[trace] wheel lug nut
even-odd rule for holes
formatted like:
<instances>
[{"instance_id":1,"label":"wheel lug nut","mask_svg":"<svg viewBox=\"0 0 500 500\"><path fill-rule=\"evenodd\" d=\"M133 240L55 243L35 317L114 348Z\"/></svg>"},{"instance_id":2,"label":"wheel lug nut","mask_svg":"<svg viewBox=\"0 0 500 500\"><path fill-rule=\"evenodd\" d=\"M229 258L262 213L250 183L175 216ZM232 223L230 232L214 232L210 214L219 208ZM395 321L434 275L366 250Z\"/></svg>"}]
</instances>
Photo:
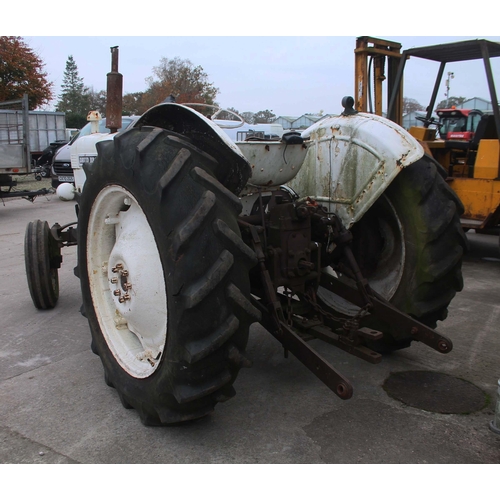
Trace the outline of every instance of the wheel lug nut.
<instances>
[{"instance_id":1,"label":"wheel lug nut","mask_svg":"<svg viewBox=\"0 0 500 500\"><path fill-rule=\"evenodd\" d=\"M121 270L123 269L123 264L120 263L118 264L114 267L112 268L112 272L115 273L116 273Z\"/></svg>"},{"instance_id":2,"label":"wheel lug nut","mask_svg":"<svg viewBox=\"0 0 500 500\"><path fill-rule=\"evenodd\" d=\"M121 295L121 291L118 289L117 289L113 291L113 293L115 296L119 296Z\"/></svg>"},{"instance_id":3,"label":"wheel lug nut","mask_svg":"<svg viewBox=\"0 0 500 500\"><path fill-rule=\"evenodd\" d=\"M118 278L116 277L112 277L110 281L111 281L112 284L116 284L118 282Z\"/></svg>"},{"instance_id":4,"label":"wheel lug nut","mask_svg":"<svg viewBox=\"0 0 500 500\"><path fill-rule=\"evenodd\" d=\"M124 270L121 272L122 276L127 277L129 274L128 270Z\"/></svg>"},{"instance_id":5,"label":"wheel lug nut","mask_svg":"<svg viewBox=\"0 0 500 500\"><path fill-rule=\"evenodd\" d=\"M130 300L130 295L128 294L124 294L124 295L119 297L119 299L118 299L120 303L124 303L125 301Z\"/></svg>"}]
</instances>

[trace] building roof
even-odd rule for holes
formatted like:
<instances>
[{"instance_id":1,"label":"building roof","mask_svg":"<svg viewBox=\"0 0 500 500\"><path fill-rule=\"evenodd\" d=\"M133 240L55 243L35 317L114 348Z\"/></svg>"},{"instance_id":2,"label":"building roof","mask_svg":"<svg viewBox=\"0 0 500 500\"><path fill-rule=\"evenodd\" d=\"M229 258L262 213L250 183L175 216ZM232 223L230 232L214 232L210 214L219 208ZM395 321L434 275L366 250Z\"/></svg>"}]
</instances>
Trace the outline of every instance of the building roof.
<instances>
[{"instance_id":1,"label":"building roof","mask_svg":"<svg viewBox=\"0 0 500 500\"><path fill-rule=\"evenodd\" d=\"M307 114L302 115L314 121L316 121L322 118L323 115L314 114L310 114L306 113Z\"/></svg>"},{"instance_id":2,"label":"building roof","mask_svg":"<svg viewBox=\"0 0 500 500\"><path fill-rule=\"evenodd\" d=\"M484 101L482 102L490 103L491 101L487 99L479 97L470 97L472 98L468 98L463 102L467 102L475 100Z\"/></svg>"},{"instance_id":3,"label":"building roof","mask_svg":"<svg viewBox=\"0 0 500 500\"><path fill-rule=\"evenodd\" d=\"M281 115L276 118L277 119L284 119L288 121L294 121L300 117L294 116L289 116Z\"/></svg>"}]
</instances>

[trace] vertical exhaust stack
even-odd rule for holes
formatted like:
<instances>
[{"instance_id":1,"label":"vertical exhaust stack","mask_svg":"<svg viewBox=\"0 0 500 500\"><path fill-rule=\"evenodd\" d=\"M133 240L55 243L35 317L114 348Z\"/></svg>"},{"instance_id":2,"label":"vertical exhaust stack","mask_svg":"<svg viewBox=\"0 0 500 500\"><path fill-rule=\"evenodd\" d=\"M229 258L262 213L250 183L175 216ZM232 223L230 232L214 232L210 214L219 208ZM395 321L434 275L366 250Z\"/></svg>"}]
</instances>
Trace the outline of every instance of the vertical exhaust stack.
<instances>
[{"instance_id":1,"label":"vertical exhaust stack","mask_svg":"<svg viewBox=\"0 0 500 500\"><path fill-rule=\"evenodd\" d=\"M111 47L112 60L111 65L111 71L107 75L107 91L106 114L106 128L110 129L110 133L114 133L122 127L122 104L123 82L123 75L118 72L118 46Z\"/></svg>"}]
</instances>

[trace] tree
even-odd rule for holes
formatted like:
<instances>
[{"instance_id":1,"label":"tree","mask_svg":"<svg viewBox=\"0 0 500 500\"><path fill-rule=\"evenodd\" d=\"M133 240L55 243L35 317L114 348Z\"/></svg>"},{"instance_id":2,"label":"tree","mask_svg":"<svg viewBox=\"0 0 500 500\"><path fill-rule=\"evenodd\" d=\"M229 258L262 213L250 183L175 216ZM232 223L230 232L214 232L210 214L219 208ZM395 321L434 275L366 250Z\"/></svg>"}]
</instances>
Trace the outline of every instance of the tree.
<instances>
[{"instance_id":1,"label":"tree","mask_svg":"<svg viewBox=\"0 0 500 500\"><path fill-rule=\"evenodd\" d=\"M183 60L177 57L173 59L161 58L159 66L153 67L153 72L154 76L147 78L148 88L142 97L140 112L143 112L149 108L161 102L170 95L173 95L178 103L186 103L190 102L199 103L213 104L218 93L219 89L215 87L212 83L208 81L208 76L201 66L194 66L192 62L187 59Z\"/></svg>"},{"instance_id":2,"label":"tree","mask_svg":"<svg viewBox=\"0 0 500 500\"><path fill-rule=\"evenodd\" d=\"M269 110L265 109L267 110L259 111L253 115L253 122L254 124L259 123L272 123L275 119L276 121L276 115L271 111L273 110Z\"/></svg>"},{"instance_id":3,"label":"tree","mask_svg":"<svg viewBox=\"0 0 500 500\"><path fill-rule=\"evenodd\" d=\"M25 43L21 37L9 36L0 36L0 101L20 99L26 92L28 95L30 109L35 109L40 106L49 103L52 98L52 91L53 83L47 80L47 73L43 71L44 64L38 55Z\"/></svg>"},{"instance_id":4,"label":"tree","mask_svg":"<svg viewBox=\"0 0 500 500\"><path fill-rule=\"evenodd\" d=\"M141 107L141 102L144 92L137 92L133 93L127 93L123 95L122 106L122 114L126 116L142 114ZM89 110L98 110L104 118L106 116L107 94L105 90L98 91L98 92L91 89L88 94L89 100Z\"/></svg>"},{"instance_id":5,"label":"tree","mask_svg":"<svg viewBox=\"0 0 500 500\"><path fill-rule=\"evenodd\" d=\"M67 60L63 80L61 87L62 91L59 96L59 100L56 106L56 111L61 111L66 113L66 122L68 127L79 127L82 121L85 125L87 115L90 110L90 89L84 85L83 78L79 77L77 65L71 54Z\"/></svg>"},{"instance_id":6,"label":"tree","mask_svg":"<svg viewBox=\"0 0 500 500\"><path fill-rule=\"evenodd\" d=\"M244 118L245 122L249 124L253 124L254 122L254 113L249 111L246 111L241 114L242 118Z\"/></svg>"},{"instance_id":7,"label":"tree","mask_svg":"<svg viewBox=\"0 0 500 500\"><path fill-rule=\"evenodd\" d=\"M404 97L403 100L403 114L407 114L412 112L415 111L425 111L425 107L421 105L418 101L412 98Z\"/></svg>"},{"instance_id":8,"label":"tree","mask_svg":"<svg viewBox=\"0 0 500 500\"><path fill-rule=\"evenodd\" d=\"M104 118L106 112L107 94L106 90L95 91L92 87L88 93L88 111L93 111L95 110L100 112Z\"/></svg>"},{"instance_id":9,"label":"tree","mask_svg":"<svg viewBox=\"0 0 500 500\"><path fill-rule=\"evenodd\" d=\"M463 102L467 100L465 97L450 97L447 99L445 99L440 102L436 105L436 109L441 109L452 108L453 106L457 107L461 105Z\"/></svg>"},{"instance_id":10,"label":"tree","mask_svg":"<svg viewBox=\"0 0 500 500\"><path fill-rule=\"evenodd\" d=\"M124 94L123 99L123 115L141 115L147 108L144 109L142 102L144 94L144 92L137 92L133 93L128 93Z\"/></svg>"},{"instance_id":11,"label":"tree","mask_svg":"<svg viewBox=\"0 0 500 500\"><path fill-rule=\"evenodd\" d=\"M239 121L237 117L233 114L231 114L234 113L242 117L243 118L242 114L236 109L232 107L226 108L227 109L227 111L233 112L231 113L227 112L225 110L221 112L217 115L216 119L227 120ZM216 111L212 109L210 114L212 114Z\"/></svg>"}]
</instances>

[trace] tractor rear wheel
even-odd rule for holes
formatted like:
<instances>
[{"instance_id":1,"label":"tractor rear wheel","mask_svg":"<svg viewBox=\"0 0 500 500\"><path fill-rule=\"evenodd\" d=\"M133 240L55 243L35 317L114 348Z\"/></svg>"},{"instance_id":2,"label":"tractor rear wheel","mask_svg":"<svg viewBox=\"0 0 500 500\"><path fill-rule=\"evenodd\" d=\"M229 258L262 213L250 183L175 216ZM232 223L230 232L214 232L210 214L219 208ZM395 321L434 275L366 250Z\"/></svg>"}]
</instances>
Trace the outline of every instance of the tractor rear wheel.
<instances>
[{"instance_id":1,"label":"tractor rear wheel","mask_svg":"<svg viewBox=\"0 0 500 500\"><path fill-rule=\"evenodd\" d=\"M166 425L199 418L213 411L215 404L234 395L233 383L241 367L249 364L244 354L250 324L259 318L259 312L250 304L249 268L256 264L255 254L241 240L237 220L241 207L238 197L216 179L225 166L197 148L184 136L159 128L143 127L129 130L110 141L98 143L98 156L94 163L86 166L87 180L80 200L78 257L84 309L91 329L93 350L101 357L106 383L117 390L122 404L127 408L135 408L145 425Z\"/></svg>"},{"instance_id":2,"label":"tractor rear wheel","mask_svg":"<svg viewBox=\"0 0 500 500\"><path fill-rule=\"evenodd\" d=\"M361 220L351 228L353 235L353 251L364 275L372 288L403 312L432 328L436 327L437 321L446 319L448 306L455 294L464 287L461 270L462 257L467 247L467 242L460 223L460 215L463 211L462 204L453 191L449 188L440 172L441 168L432 158L425 156L399 174L383 195L371 208ZM361 324L384 332L384 338L376 343L370 343L370 347L380 352L385 352L410 346L411 336L404 337L389 324L382 323L367 315ZM320 288L318 295L322 305L347 317L354 315L360 310L327 291Z\"/></svg>"}]
</instances>

